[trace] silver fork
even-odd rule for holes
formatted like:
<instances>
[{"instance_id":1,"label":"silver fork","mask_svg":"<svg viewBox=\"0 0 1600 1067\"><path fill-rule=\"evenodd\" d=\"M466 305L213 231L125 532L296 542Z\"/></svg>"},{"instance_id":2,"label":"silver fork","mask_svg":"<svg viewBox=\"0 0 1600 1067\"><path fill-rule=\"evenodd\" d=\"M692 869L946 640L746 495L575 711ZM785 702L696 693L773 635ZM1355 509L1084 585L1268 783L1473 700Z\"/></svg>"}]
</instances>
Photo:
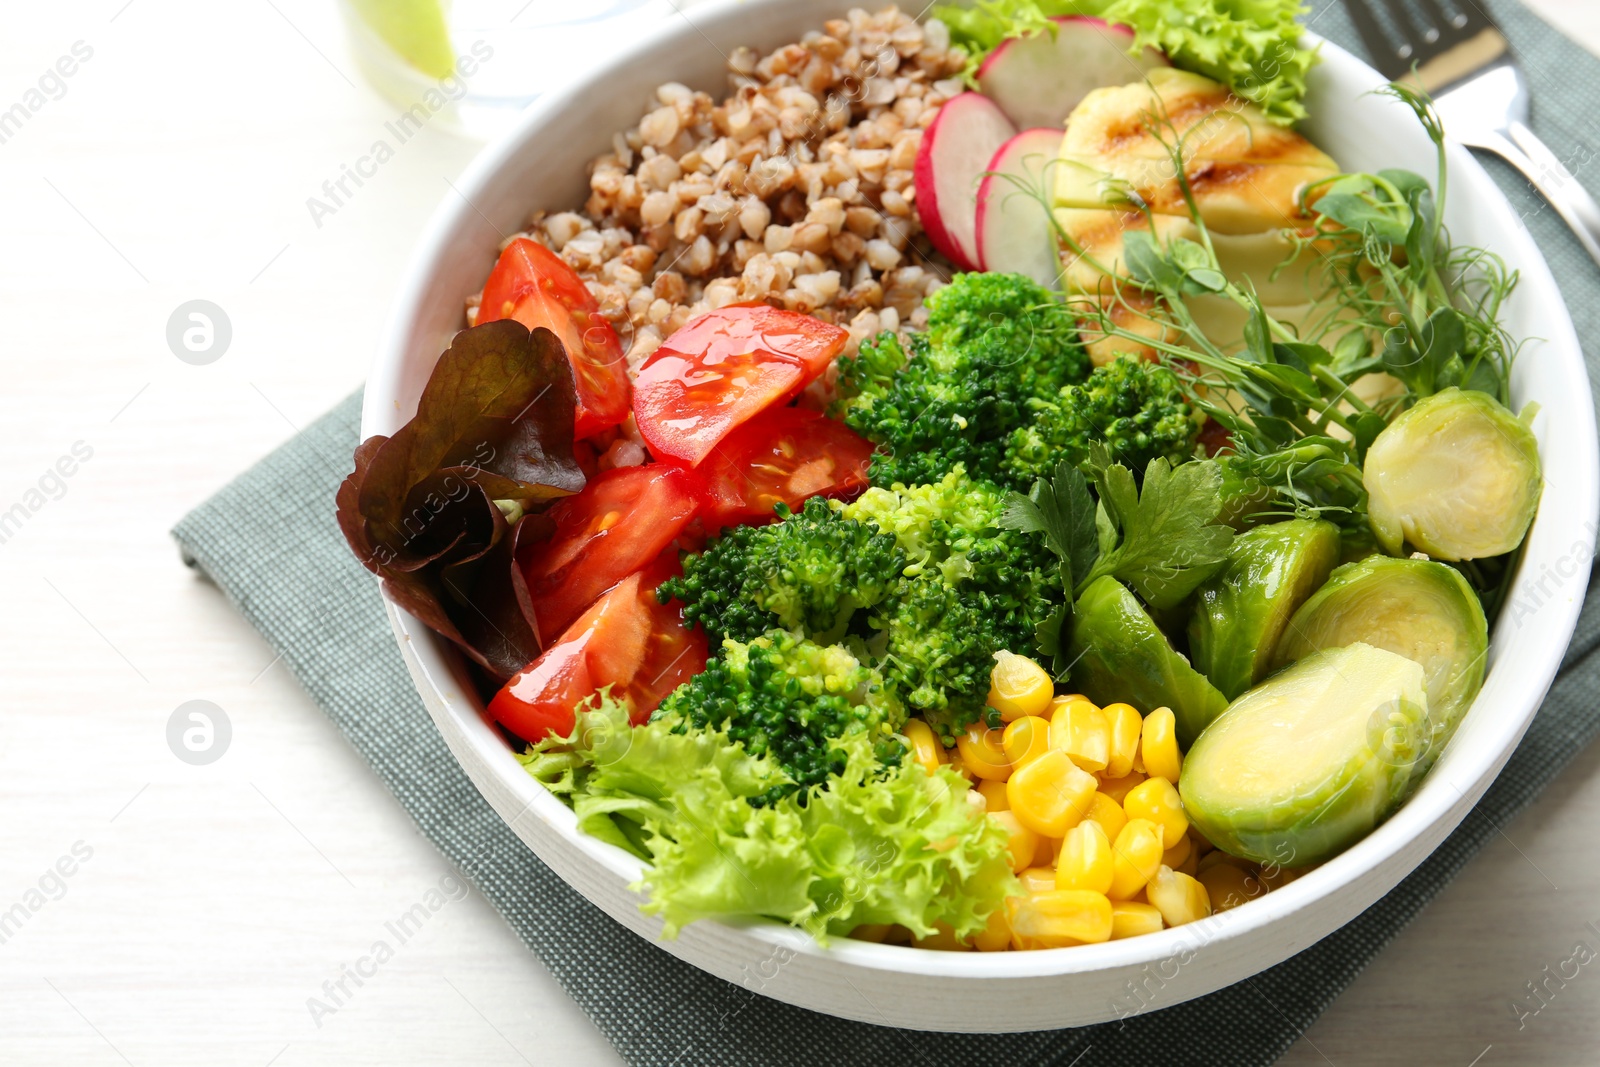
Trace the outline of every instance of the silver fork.
<instances>
[{"instance_id":1,"label":"silver fork","mask_svg":"<svg viewBox=\"0 0 1600 1067\"><path fill-rule=\"evenodd\" d=\"M1596 262L1600 264L1600 206L1562 162L1529 128L1530 98L1527 81L1502 32L1475 0L1452 0L1456 11L1448 14L1443 0L1342 0L1378 71L1391 79L1410 79L1431 93L1448 135L1464 144L1495 153L1514 165L1558 212ZM1373 6L1386 10L1393 28L1385 26Z\"/></svg>"}]
</instances>

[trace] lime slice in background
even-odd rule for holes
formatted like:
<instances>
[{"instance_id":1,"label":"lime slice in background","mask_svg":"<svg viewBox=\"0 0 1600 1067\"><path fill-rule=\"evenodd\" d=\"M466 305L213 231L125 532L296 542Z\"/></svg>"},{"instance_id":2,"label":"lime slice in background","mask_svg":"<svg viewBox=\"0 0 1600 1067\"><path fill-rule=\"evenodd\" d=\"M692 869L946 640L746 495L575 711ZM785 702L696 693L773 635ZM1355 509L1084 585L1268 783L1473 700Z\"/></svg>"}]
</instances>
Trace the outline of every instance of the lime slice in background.
<instances>
[{"instance_id":1,"label":"lime slice in background","mask_svg":"<svg viewBox=\"0 0 1600 1067\"><path fill-rule=\"evenodd\" d=\"M433 78L442 78L453 73L455 60L445 19L443 0L350 0L350 6L380 38L411 66Z\"/></svg>"}]
</instances>

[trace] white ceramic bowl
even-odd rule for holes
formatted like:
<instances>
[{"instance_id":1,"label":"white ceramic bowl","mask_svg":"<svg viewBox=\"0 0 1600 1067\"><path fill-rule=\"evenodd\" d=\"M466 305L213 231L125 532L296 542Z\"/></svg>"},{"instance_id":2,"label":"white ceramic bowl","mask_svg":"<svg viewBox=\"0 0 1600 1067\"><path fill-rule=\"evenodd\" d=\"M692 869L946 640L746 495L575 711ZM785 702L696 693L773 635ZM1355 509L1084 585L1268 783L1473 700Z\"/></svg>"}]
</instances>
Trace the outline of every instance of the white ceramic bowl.
<instances>
[{"instance_id":1,"label":"white ceramic bowl","mask_svg":"<svg viewBox=\"0 0 1600 1067\"><path fill-rule=\"evenodd\" d=\"M1597 506L1596 434L1587 376L1569 316L1544 260L1497 187L1464 149L1451 150L1448 222L1457 241L1496 250L1522 278L1506 313L1511 334L1529 341L1515 368L1514 399L1542 405L1536 422L1548 483L1512 599L1493 635L1488 680L1450 747L1412 800L1365 840L1314 872L1241 908L1181 928L1101 945L1018 953L945 953L843 940L823 949L795 930L775 923L695 923L662 948L708 971L782 1001L851 1019L922 1029L1009 1031L1088 1024L1177 1003L1236 982L1299 952L1355 917L1399 882L1453 829L1493 780L1532 720L1570 639L1589 570ZM463 321L463 298L482 286L503 234L517 231L531 209L578 206L586 195L585 162L606 150L613 132L630 127L655 86L671 79L720 94L726 90L723 54L742 44L765 49L795 40L851 4L810 0L732 0L693 9L693 20L671 19L650 39L566 90L541 98L510 134L480 155L433 218L402 285L367 387L362 436L391 433L408 419L431 368ZM639 913L640 898L626 888L642 874L638 859L577 832L573 813L526 776L462 675L455 655L414 618L390 606L391 621L414 680L446 742L483 794L526 844L577 890L641 936L656 940L660 923ZM1376 72L1344 51L1327 44L1311 82L1309 136L1350 170L1404 167L1433 176L1434 152L1409 111L1385 97L1365 95L1383 81ZM1142 1002L1127 991L1134 981L1147 991Z\"/></svg>"}]
</instances>

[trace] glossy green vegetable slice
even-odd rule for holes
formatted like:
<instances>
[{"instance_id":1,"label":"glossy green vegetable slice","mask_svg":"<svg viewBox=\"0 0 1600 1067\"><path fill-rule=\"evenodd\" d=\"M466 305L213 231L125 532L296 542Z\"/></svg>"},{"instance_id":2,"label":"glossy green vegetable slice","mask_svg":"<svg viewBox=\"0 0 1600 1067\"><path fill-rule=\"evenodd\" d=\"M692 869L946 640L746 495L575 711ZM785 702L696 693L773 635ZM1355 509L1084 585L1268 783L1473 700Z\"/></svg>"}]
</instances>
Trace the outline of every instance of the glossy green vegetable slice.
<instances>
[{"instance_id":1,"label":"glossy green vegetable slice","mask_svg":"<svg viewBox=\"0 0 1600 1067\"><path fill-rule=\"evenodd\" d=\"M1460 572L1444 564L1420 559L1373 557L1335 569L1329 580L1295 613L1275 652L1274 666L1283 666L1321 650L1361 641L1412 659L1423 668L1431 718L1421 762L1425 768L1435 760L1479 690L1484 676L1488 641L1487 624L1481 604Z\"/></svg>"},{"instance_id":2,"label":"glossy green vegetable slice","mask_svg":"<svg viewBox=\"0 0 1600 1067\"><path fill-rule=\"evenodd\" d=\"M1537 442L1529 426L1486 393L1450 387L1419 402L1377 435L1364 459L1363 480L1369 496L1369 520L1375 536L1388 554L1400 555L1404 541L1438 559L1455 561L1486 558L1512 551L1520 545L1537 509L1542 483Z\"/></svg>"},{"instance_id":3,"label":"glossy green vegetable slice","mask_svg":"<svg viewBox=\"0 0 1600 1067\"><path fill-rule=\"evenodd\" d=\"M1185 747L1227 706L1227 699L1175 649L1131 592L1114 579L1105 575L1089 585L1076 603L1069 658L1075 662L1070 675L1073 686L1097 703L1126 702L1146 713L1161 706L1170 707L1176 716L1178 740Z\"/></svg>"},{"instance_id":4,"label":"glossy green vegetable slice","mask_svg":"<svg viewBox=\"0 0 1600 1067\"><path fill-rule=\"evenodd\" d=\"M1190 649L1194 664L1229 700L1236 698L1268 674L1276 645L1294 611L1325 581L1339 558L1340 542L1337 526L1325 521L1296 519L1254 528L1234 538L1226 567L1199 590L1196 610L1189 627Z\"/></svg>"},{"instance_id":5,"label":"glossy green vegetable slice","mask_svg":"<svg viewBox=\"0 0 1600 1067\"><path fill-rule=\"evenodd\" d=\"M1396 808L1416 775L1416 739L1426 727L1427 702L1421 665L1372 645L1358 643L1314 654L1245 694L1204 731L1185 757L1178 786L1188 818L1216 847L1250 860L1291 868L1323 861L1361 839Z\"/></svg>"}]
</instances>

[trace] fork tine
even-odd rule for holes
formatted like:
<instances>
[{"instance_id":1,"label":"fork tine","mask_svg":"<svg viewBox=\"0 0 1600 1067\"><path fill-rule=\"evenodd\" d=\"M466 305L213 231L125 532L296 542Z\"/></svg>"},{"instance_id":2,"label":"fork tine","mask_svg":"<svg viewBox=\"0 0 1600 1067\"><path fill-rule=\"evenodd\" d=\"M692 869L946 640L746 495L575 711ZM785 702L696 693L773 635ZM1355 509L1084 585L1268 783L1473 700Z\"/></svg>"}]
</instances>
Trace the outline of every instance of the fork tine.
<instances>
[{"instance_id":1,"label":"fork tine","mask_svg":"<svg viewBox=\"0 0 1600 1067\"><path fill-rule=\"evenodd\" d=\"M1408 69L1430 50L1431 43L1423 32L1417 28L1403 0L1382 0L1392 20L1399 30L1403 41L1395 50Z\"/></svg>"},{"instance_id":2,"label":"fork tine","mask_svg":"<svg viewBox=\"0 0 1600 1067\"><path fill-rule=\"evenodd\" d=\"M1423 37L1433 50L1443 50L1472 36L1478 31L1465 29L1465 16L1448 14L1437 0L1416 0L1425 26Z\"/></svg>"},{"instance_id":3,"label":"fork tine","mask_svg":"<svg viewBox=\"0 0 1600 1067\"><path fill-rule=\"evenodd\" d=\"M1409 69L1409 63L1398 54L1398 48L1392 43L1389 35L1365 0L1343 0L1344 5L1374 64L1385 77L1393 79L1403 76Z\"/></svg>"},{"instance_id":4,"label":"fork tine","mask_svg":"<svg viewBox=\"0 0 1600 1067\"><path fill-rule=\"evenodd\" d=\"M1459 14L1451 24L1458 28L1463 38L1469 38L1489 29L1499 30L1499 26L1488 12L1475 0L1453 0Z\"/></svg>"}]
</instances>

